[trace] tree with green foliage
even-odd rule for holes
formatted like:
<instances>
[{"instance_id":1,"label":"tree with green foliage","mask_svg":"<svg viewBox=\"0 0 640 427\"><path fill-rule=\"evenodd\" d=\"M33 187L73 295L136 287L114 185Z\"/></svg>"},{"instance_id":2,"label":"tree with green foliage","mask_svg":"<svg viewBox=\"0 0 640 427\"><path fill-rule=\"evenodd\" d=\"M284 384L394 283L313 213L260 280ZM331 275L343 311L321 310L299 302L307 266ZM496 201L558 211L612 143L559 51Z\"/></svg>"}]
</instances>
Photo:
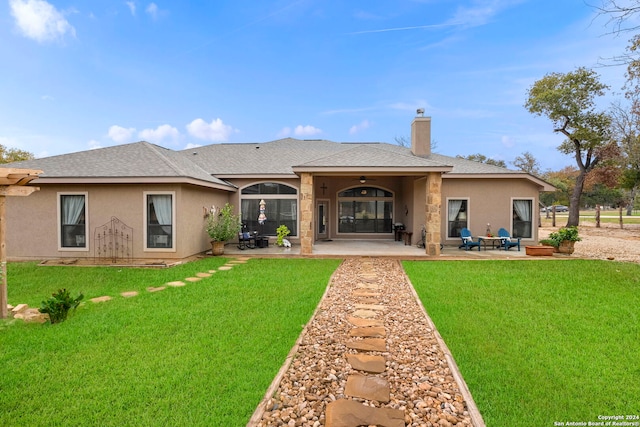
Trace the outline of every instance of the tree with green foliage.
<instances>
[{"instance_id":1,"label":"tree with green foliage","mask_svg":"<svg viewBox=\"0 0 640 427\"><path fill-rule=\"evenodd\" d=\"M596 97L604 95L608 86L600 82L598 74L584 67L579 67L575 71L566 73L551 73L534 83L529 90L525 107L530 113L540 116L545 116L553 122L553 132L563 134L566 138L557 149L565 154L574 156L579 171L570 199L567 226L579 226L579 216L580 200L587 174L602 162L601 151L611 140L610 133L611 117L605 112L597 111L595 103Z\"/></svg>"},{"instance_id":2,"label":"tree with green foliage","mask_svg":"<svg viewBox=\"0 0 640 427\"><path fill-rule=\"evenodd\" d=\"M30 160L36 158L33 154L26 151L21 150L12 148L6 148L4 145L0 144L0 164L4 164L9 163L26 160Z\"/></svg>"},{"instance_id":3,"label":"tree with green foliage","mask_svg":"<svg viewBox=\"0 0 640 427\"><path fill-rule=\"evenodd\" d=\"M538 177L541 176L540 164L537 160L533 155L533 154L527 151L522 154L522 156L517 156L512 163L517 169Z\"/></svg>"},{"instance_id":4,"label":"tree with green foliage","mask_svg":"<svg viewBox=\"0 0 640 427\"><path fill-rule=\"evenodd\" d=\"M486 157L485 155L478 153L465 156L458 155L455 157L464 159L478 162L506 168L506 164L505 161Z\"/></svg>"}]
</instances>

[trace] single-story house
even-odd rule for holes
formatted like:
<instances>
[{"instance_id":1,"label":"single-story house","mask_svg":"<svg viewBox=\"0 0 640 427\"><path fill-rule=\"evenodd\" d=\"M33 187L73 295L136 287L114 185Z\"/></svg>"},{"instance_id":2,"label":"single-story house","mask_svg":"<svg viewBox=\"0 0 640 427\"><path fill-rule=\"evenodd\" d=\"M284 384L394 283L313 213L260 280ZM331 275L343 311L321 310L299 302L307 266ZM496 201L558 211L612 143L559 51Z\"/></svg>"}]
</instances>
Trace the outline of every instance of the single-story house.
<instances>
[{"instance_id":1,"label":"single-story house","mask_svg":"<svg viewBox=\"0 0 640 427\"><path fill-rule=\"evenodd\" d=\"M182 259L211 249L209 239L204 230L206 218L212 208L232 204L248 230L273 237L282 223L291 230L290 241L300 246L301 255L312 255L315 241L338 239L394 239L397 226L401 223L412 235L412 244L417 244L426 229L425 251L429 255L439 255L441 245L459 245L461 228L468 227L475 236L484 234L489 223L494 233L502 226L528 244L538 241L537 221L539 192L555 190L551 185L530 174L431 152L431 117L417 116L411 124L411 148L385 143L338 143L326 140L301 140L288 138L262 143L215 144L178 151L167 149L144 141L8 164L1 167L37 169L43 171L31 184L41 189L27 197L13 197L6 200L7 229L6 248L9 259L78 258L121 256L137 259ZM259 203L264 200L266 220L263 224L258 223Z\"/></svg>"}]
</instances>

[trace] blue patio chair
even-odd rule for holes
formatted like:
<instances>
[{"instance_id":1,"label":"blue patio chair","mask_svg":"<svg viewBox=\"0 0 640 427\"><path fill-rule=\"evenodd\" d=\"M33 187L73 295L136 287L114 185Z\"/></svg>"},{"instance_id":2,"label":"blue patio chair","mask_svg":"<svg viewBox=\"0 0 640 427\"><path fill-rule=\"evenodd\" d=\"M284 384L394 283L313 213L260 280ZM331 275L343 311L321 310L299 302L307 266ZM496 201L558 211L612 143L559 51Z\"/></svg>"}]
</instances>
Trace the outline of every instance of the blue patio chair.
<instances>
[{"instance_id":1,"label":"blue patio chair","mask_svg":"<svg viewBox=\"0 0 640 427\"><path fill-rule=\"evenodd\" d=\"M460 232L460 236L462 240L462 244L459 247L459 249L464 248L465 250L469 250L473 248L473 247L477 247L480 252L480 241L476 241L474 242L472 234L468 228L462 228Z\"/></svg>"},{"instance_id":2,"label":"blue patio chair","mask_svg":"<svg viewBox=\"0 0 640 427\"><path fill-rule=\"evenodd\" d=\"M515 238L516 237L511 237L509 232L504 228L500 228L497 236L501 238L499 248L504 248L504 250L508 250L513 247L517 247L520 252L520 243L521 237Z\"/></svg>"}]
</instances>

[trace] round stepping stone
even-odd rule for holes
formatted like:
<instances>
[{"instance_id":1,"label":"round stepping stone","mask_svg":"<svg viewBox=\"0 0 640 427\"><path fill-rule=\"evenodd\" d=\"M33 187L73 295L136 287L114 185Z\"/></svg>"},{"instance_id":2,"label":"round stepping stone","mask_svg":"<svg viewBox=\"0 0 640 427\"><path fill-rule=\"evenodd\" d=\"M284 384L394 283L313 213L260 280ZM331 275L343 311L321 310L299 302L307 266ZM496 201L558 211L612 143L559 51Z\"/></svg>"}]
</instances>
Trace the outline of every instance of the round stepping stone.
<instances>
[{"instance_id":1,"label":"round stepping stone","mask_svg":"<svg viewBox=\"0 0 640 427\"><path fill-rule=\"evenodd\" d=\"M196 273L196 277L203 278L207 278L212 276L212 274L210 273L198 272L200 273Z\"/></svg>"},{"instance_id":2,"label":"round stepping stone","mask_svg":"<svg viewBox=\"0 0 640 427\"><path fill-rule=\"evenodd\" d=\"M109 296L102 296L100 297L92 298L90 301L94 303L104 302L113 299Z\"/></svg>"},{"instance_id":3,"label":"round stepping stone","mask_svg":"<svg viewBox=\"0 0 640 427\"><path fill-rule=\"evenodd\" d=\"M127 292L123 292L120 294L121 296L126 298L133 297L138 295L138 292L136 291L129 291Z\"/></svg>"},{"instance_id":4,"label":"round stepping stone","mask_svg":"<svg viewBox=\"0 0 640 427\"><path fill-rule=\"evenodd\" d=\"M186 286L186 284L184 282L180 281L174 281L172 282L168 282L167 284L168 286L177 287Z\"/></svg>"},{"instance_id":5,"label":"round stepping stone","mask_svg":"<svg viewBox=\"0 0 640 427\"><path fill-rule=\"evenodd\" d=\"M165 287L167 286L161 286L159 287L147 287L147 291L150 292L156 292L161 291L167 288Z\"/></svg>"},{"instance_id":6,"label":"round stepping stone","mask_svg":"<svg viewBox=\"0 0 640 427\"><path fill-rule=\"evenodd\" d=\"M211 274L213 274L217 272L217 270L209 270L208 272Z\"/></svg>"},{"instance_id":7,"label":"round stepping stone","mask_svg":"<svg viewBox=\"0 0 640 427\"><path fill-rule=\"evenodd\" d=\"M199 277L189 277L185 279L185 281L192 282L197 282L201 280L203 280Z\"/></svg>"},{"instance_id":8,"label":"round stepping stone","mask_svg":"<svg viewBox=\"0 0 640 427\"><path fill-rule=\"evenodd\" d=\"M225 265L218 267L218 270L223 271L227 271L232 269L232 266Z\"/></svg>"}]
</instances>

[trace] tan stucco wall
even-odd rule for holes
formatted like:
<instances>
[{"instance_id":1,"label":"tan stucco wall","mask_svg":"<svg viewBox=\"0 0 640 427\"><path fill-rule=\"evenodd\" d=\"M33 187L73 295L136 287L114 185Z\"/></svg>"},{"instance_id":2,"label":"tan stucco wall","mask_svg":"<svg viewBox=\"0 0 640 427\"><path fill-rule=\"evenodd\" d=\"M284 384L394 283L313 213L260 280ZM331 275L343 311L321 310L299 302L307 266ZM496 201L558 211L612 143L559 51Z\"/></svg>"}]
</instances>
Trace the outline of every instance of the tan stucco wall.
<instances>
[{"instance_id":1,"label":"tan stucco wall","mask_svg":"<svg viewBox=\"0 0 640 427\"><path fill-rule=\"evenodd\" d=\"M523 239L523 242L531 243L538 240L538 199L539 193L538 188L526 180L507 179L448 179L444 178L442 188L442 220L441 231L444 244L459 244L460 238L447 238L447 200L451 198L468 199L469 207L468 222L469 228L474 236L482 235L486 232L487 224L491 224L492 233L497 233L499 228L505 228L512 234L512 199L532 199L533 216L532 223L532 239Z\"/></svg>"},{"instance_id":2,"label":"tan stucco wall","mask_svg":"<svg viewBox=\"0 0 640 427\"><path fill-rule=\"evenodd\" d=\"M224 205L228 199L228 193L189 185L97 185L40 185L40 190L27 197L9 198L7 205L7 219L8 229L6 239L7 252L10 259L38 259L64 257L85 258L94 257L94 246L93 235L96 228L108 222L113 215L133 229L133 258L165 258L169 259L184 258L205 251L211 247L204 229L204 207ZM176 241L174 245L175 249L161 250L144 250L144 191L148 192L175 191L176 216L174 220ZM86 250L58 250L58 236L57 193L87 192L88 209L87 214L88 227L87 246Z\"/></svg>"}]
</instances>

